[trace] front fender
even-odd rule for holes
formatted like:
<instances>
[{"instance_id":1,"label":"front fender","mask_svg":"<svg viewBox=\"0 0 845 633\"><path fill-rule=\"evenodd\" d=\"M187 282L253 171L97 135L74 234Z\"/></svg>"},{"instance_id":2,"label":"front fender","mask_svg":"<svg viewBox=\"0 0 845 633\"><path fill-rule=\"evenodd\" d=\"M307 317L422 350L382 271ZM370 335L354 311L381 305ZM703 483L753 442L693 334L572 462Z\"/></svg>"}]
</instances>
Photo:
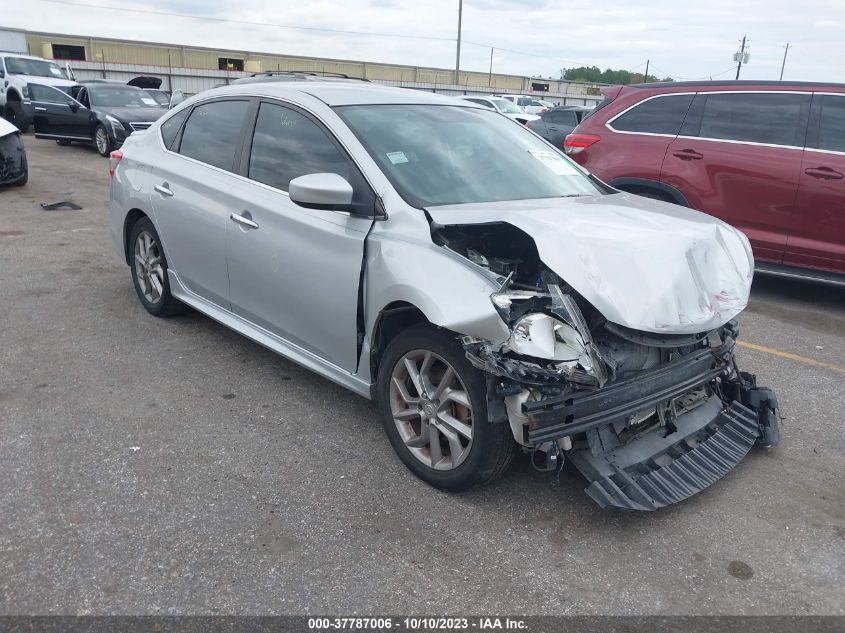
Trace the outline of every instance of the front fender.
<instances>
[{"instance_id":1,"label":"front fender","mask_svg":"<svg viewBox=\"0 0 845 633\"><path fill-rule=\"evenodd\" d=\"M365 310L367 332L371 338L378 315L385 306L398 301L406 302L417 307L432 324L466 335L492 342L504 342L511 332L492 306L489 296L500 288L494 277L453 252L432 243L427 244L396 237L386 233L371 234L367 248Z\"/></svg>"}]
</instances>

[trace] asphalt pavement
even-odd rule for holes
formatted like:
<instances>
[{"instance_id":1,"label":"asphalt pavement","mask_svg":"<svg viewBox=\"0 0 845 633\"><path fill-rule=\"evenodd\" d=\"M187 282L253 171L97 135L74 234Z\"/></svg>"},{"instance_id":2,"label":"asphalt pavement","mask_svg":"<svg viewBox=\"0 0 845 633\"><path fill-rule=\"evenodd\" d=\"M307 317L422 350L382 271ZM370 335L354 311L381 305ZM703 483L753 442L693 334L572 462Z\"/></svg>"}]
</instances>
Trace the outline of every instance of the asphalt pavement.
<instances>
[{"instance_id":1,"label":"asphalt pavement","mask_svg":"<svg viewBox=\"0 0 845 633\"><path fill-rule=\"evenodd\" d=\"M501 482L460 494L438 492L415 478L395 457L372 405L194 312L162 321L147 314L135 297L128 268L112 249L107 213L108 163L87 146L64 147L26 135L31 173L27 187L0 190L0 517L0 614L470 614L845 614L845 290L759 277L740 321L746 347L739 349L739 363L777 391L784 416L782 445L772 450L757 449L720 483L685 502L651 514L602 510L584 495L581 476L566 471L556 487L521 455ZM43 211L38 204L70 199L83 209Z\"/></svg>"}]
</instances>

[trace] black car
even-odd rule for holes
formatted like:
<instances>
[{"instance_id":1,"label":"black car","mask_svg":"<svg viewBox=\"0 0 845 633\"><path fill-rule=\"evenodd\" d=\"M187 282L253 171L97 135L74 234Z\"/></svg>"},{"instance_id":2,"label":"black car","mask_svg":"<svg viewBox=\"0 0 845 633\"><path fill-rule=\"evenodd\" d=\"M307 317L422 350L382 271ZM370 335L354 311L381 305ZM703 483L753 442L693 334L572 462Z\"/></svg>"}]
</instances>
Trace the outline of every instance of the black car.
<instances>
[{"instance_id":1,"label":"black car","mask_svg":"<svg viewBox=\"0 0 845 633\"><path fill-rule=\"evenodd\" d=\"M108 156L111 151L121 146L123 142L132 132L145 129L167 112L167 108L162 106L143 89L118 83L104 82L91 82L72 87L69 93L45 85L29 84L30 96L33 108L33 121L36 138L54 138L59 145L69 145L72 141L93 144L102 156Z\"/></svg>"},{"instance_id":2,"label":"black car","mask_svg":"<svg viewBox=\"0 0 845 633\"><path fill-rule=\"evenodd\" d=\"M593 108L582 106L559 106L540 114L541 119L525 123L527 127L559 148L563 150L564 139L580 122L584 115Z\"/></svg>"}]
</instances>

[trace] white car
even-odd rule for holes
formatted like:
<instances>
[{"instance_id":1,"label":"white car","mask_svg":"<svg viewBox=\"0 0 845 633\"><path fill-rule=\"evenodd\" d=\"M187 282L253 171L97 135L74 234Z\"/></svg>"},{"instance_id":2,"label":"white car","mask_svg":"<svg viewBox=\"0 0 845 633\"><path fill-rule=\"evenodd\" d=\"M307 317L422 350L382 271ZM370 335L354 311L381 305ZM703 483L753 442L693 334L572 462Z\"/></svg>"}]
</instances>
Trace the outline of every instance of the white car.
<instances>
[{"instance_id":1,"label":"white car","mask_svg":"<svg viewBox=\"0 0 845 633\"><path fill-rule=\"evenodd\" d=\"M524 125L528 122L537 120L541 117L533 114L529 114L511 102L500 97L492 96L464 96L460 98L483 106L496 111Z\"/></svg>"},{"instance_id":2,"label":"white car","mask_svg":"<svg viewBox=\"0 0 845 633\"><path fill-rule=\"evenodd\" d=\"M76 86L77 82L69 79L66 73L54 61L31 56L9 53L0 53L0 112L4 118L14 125L23 133L28 129L33 115L28 84L33 83L50 86L69 93L71 87Z\"/></svg>"},{"instance_id":3,"label":"white car","mask_svg":"<svg viewBox=\"0 0 845 633\"><path fill-rule=\"evenodd\" d=\"M499 97L507 100L522 109L524 112L532 114L538 114L546 111L555 106L550 103L537 98L526 95L502 95Z\"/></svg>"}]
</instances>

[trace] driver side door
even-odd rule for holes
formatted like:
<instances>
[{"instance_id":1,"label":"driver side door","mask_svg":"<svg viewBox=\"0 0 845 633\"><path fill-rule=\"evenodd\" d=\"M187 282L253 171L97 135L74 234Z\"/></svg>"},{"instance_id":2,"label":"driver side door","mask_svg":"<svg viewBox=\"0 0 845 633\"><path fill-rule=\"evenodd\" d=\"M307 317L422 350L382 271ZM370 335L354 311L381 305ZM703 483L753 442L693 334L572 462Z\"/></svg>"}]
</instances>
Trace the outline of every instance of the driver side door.
<instances>
[{"instance_id":1,"label":"driver side door","mask_svg":"<svg viewBox=\"0 0 845 633\"><path fill-rule=\"evenodd\" d=\"M33 123L36 138L48 138L90 141L90 110L61 90L50 86L28 83L34 112L33 117Z\"/></svg>"}]
</instances>

